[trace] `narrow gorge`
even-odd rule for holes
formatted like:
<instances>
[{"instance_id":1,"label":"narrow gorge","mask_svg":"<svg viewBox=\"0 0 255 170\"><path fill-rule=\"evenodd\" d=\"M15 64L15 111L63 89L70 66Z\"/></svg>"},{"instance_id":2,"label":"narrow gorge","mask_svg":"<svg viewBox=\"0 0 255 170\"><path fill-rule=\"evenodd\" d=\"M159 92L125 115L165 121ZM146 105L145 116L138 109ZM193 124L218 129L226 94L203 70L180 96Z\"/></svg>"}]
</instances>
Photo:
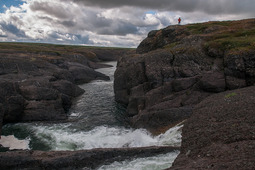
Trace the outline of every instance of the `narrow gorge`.
<instances>
[{"instance_id":1,"label":"narrow gorge","mask_svg":"<svg viewBox=\"0 0 255 170\"><path fill-rule=\"evenodd\" d=\"M255 18L237 21L212 22L184 25L174 25L158 30L152 30L136 49L106 48L41 44L19 43L0 43L0 126L2 137L0 141L12 139L25 142L27 148L23 150L1 146L0 159L0 169L114 169L118 168L149 169L255 169L255 118L254 114L255 98Z\"/></svg>"}]
</instances>

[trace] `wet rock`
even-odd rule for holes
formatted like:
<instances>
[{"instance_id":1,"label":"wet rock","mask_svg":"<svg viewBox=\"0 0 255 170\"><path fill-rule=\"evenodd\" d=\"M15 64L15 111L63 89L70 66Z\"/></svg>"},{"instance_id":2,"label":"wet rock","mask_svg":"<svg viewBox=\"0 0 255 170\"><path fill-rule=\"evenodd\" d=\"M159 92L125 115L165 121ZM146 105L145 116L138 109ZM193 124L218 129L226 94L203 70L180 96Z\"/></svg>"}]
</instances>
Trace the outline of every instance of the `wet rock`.
<instances>
[{"instance_id":1,"label":"wet rock","mask_svg":"<svg viewBox=\"0 0 255 170\"><path fill-rule=\"evenodd\" d=\"M26 151L6 152L0 154L0 168L3 169L14 169L12 168L19 169L94 169L98 168L103 165L112 163L116 161L123 161L130 158L135 157L145 157L172 152L179 149L175 147L146 147L144 148L122 148L118 149L114 148L110 149L96 149L80 151L53 151L49 152L37 151Z\"/></svg>"},{"instance_id":2,"label":"wet rock","mask_svg":"<svg viewBox=\"0 0 255 170\"><path fill-rule=\"evenodd\" d=\"M84 90L82 89L78 86L74 84L69 81L65 80L57 80L59 81L55 81L51 83L53 88L59 91L59 92L68 96L74 97L78 97L80 95L84 93Z\"/></svg>"},{"instance_id":3,"label":"wet rock","mask_svg":"<svg viewBox=\"0 0 255 170\"><path fill-rule=\"evenodd\" d=\"M93 80L98 79L106 80L110 80L111 79L107 76L101 73L94 71L93 69L78 63L70 63L69 61L68 65L68 69L74 78L74 81L79 84L87 83Z\"/></svg>"},{"instance_id":4,"label":"wet rock","mask_svg":"<svg viewBox=\"0 0 255 170\"><path fill-rule=\"evenodd\" d=\"M137 128L145 128L151 131L152 132L157 132L157 130L163 127L172 127L169 125L172 125L173 126L186 119L192 114L192 108L190 107L180 107L178 108L163 109L161 107L160 110L143 111L143 112L138 115L134 116L131 121L133 126Z\"/></svg>"}]
</instances>

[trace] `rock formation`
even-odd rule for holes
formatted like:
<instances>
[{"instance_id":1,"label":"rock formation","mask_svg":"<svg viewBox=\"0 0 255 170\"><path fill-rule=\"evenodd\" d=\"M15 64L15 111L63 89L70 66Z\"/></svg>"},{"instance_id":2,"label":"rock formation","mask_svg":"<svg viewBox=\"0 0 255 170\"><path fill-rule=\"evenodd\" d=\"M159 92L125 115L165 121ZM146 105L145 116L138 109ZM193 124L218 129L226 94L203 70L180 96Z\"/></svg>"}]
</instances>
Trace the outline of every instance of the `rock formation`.
<instances>
[{"instance_id":1,"label":"rock formation","mask_svg":"<svg viewBox=\"0 0 255 170\"><path fill-rule=\"evenodd\" d=\"M250 87L244 88L212 95L205 99L194 108L194 113L185 123L182 133L182 143L181 152L175 161L173 167L169 169L177 170L182 169L190 169L188 170L196 169L240 169L251 170L255 168L255 125L254 127L255 120L255 113L254 109L255 103L255 86Z\"/></svg>"},{"instance_id":2,"label":"rock formation","mask_svg":"<svg viewBox=\"0 0 255 170\"><path fill-rule=\"evenodd\" d=\"M80 95L85 91L76 84L86 83L92 80L99 79L108 80L109 77L101 73L95 71L94 68L106 67L106 65L98 64L99 61L105 61L114 60L122 55L127 50L123 49L112 49L81 47L55 45L41 44L11 43L0 43L0 112L0 130L2 126L2 123L32 121L49 121L62 120L67 118L67 113L72 103L72 99ZM108 58L104 59L103 53Z\"/></svg>"},{"instance_id":3,"label":"rock formation","mask_svg":"<svg viewBox=\"0 0 255 170\"><path fill-rule=\"evenodd\" d=\"M212 22L179 26L170 26L164 29L156 31L151 31L148 36L138 47L135 54L131 55L127 55L119 60L118 66L115 76L115 84L116 101L126 104L128 108L127 111L130 118L130 122L136 127L142 127L158 133L175 124L186 119L182 133L182 139L181 152L170 169L255 169L255 138L254 131L255 81L255 19L249 19L240 21Z\"/></svg>"},{"instance_id":4,"label":"rock formation","mask_svg":"<svg viewBox=\"0 0 255 170\"><path fill-rule=\"evenodd\" d=\"M178 149L174 147L168 147L155 147L133 148L121 148L97 149L78 151L54 151L50 152L38 151L26 151L6 152L0 154L0 169L32 169L45 170L50 169L48 170L57 169L69 170L82 169L95 169L103 165L112 163L115 161L122 161L131 157L135 157L137 158L141 157L145 157L172 152Z\"/></svg>"},{"instance_id":5,"label":"rock formation","mask_svg":"<svg viewBox=\"0 0 255 170\"><path fill-rule=\"evenodd\" d=\"M114 88L116 101L127 105L127 112L133 126L138 127L146 128L153 132L163 130L189 117L193 111L193 107L204 99L212 94L249 86L254 85L255 81L255 47L254 43L255 39L255 19L250 20L222 22L212 22L197 24L172 26L159 30L151 31L146 39L141 42L137 49L135 54L126 55L119 60L115 76Z\"/></svg>"}]
</instances>

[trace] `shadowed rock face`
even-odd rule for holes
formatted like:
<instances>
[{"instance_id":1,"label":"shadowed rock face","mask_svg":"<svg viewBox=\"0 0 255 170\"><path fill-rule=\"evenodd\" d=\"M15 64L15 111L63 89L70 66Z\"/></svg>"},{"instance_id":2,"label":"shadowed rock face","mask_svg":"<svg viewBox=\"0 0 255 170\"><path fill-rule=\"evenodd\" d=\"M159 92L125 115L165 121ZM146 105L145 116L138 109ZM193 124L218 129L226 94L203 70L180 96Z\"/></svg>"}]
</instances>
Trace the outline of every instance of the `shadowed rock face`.
<instances>
[{"instance_id":1,"label":"shadowed rock face","mask_svg":"<svg viewBox=\"0 0 255 170\"><path fill-rule=\"evenodd\" d=\"M127 105L127 111L132 124L136 127L142 127L154 131L165 126L171 126L189 117L193 111L193 107L207 97L213 94L243 87L254 85L255 81L255 48L254 44L255 38L255 19L231 22L212 22L180 26L170 26L161 30L155 30L149 33L147 38L141 42L137 49L135 54L126 55L119 60L115 76L114 88L116 101Z\"/></svg>"}]
</instances>

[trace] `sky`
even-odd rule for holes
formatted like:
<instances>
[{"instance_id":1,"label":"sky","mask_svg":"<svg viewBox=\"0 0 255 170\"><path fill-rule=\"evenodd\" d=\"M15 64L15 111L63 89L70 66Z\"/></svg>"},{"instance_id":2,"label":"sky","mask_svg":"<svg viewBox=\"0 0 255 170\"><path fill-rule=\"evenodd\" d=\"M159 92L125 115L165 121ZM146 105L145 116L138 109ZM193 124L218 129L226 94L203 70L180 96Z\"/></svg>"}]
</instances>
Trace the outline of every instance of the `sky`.
<instances>
[{"instance_id":1,"label":"sky","mask_svg":"<svg viewBox=\"0 0 255 170\"><path fill-rule=\"evenodd\" d=\"M236 20L250 18L255 18L255 0L0 0L0 42L32 42L49 43L96 46L127 47L137 47L142 40L146 37L149 31L166 27L170 25L176 25L180 16L182 20L181 24L197 23L211 21Z\"/></svg>"}]
</instances>

